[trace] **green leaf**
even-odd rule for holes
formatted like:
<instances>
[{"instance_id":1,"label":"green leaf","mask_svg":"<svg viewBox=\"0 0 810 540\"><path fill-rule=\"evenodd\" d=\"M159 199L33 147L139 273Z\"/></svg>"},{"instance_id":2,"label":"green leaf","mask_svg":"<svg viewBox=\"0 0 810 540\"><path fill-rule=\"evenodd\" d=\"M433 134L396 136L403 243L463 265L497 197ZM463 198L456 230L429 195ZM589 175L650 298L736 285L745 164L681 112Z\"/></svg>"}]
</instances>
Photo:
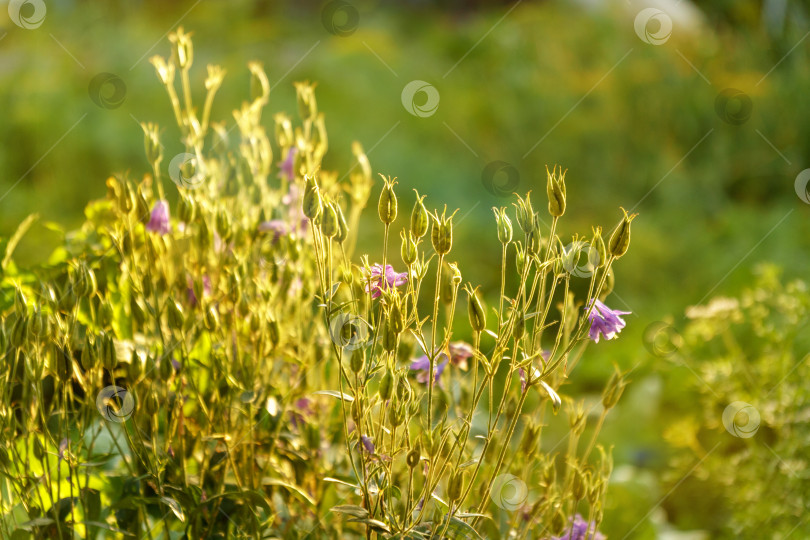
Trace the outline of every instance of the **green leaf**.
<instances>
[{"instance_id":1,"label":"green leaf","mask_svg":"<svg viewBox=\"0 0 810 540\"><path fill-rule=\"evenodd\" d=\"M175 515L181 522L186 522L185 515L182 508L179 503L175 500L168 497L163 496L159 498L163 503L167 505Z\"/></svg>"},{"instance_id":2,"label":"green leaf","mask_svg":"<svg viewBox=\"0 0 810 540\"><path fill-rule=\"evenodd\" d=\"M350 519L349 522L353 522L365 524L374 530L390 533L390 528L384 523L378 520L372 519Z\"/></svg>"},{"instance_id":3,"label":"green leaf","mask_svg":"<svg viewBox=\"0 0 810 540\"><path fill-rule=\"evenodd\" d=\"M17 228L6 244L4 257L0 266L4 270L5 270L10 261L14 251L22 238L27 232L33 224L39 217L39 214L32 214L27 217L23 221Z\"/></svg>"},{"instance_id":4,"label":"green leaf","mask_svg":"<svg viewBox=\"0 0 810 540\"><path fill-rule=\"evenodd\" d=\"M339 513L346 514L359 518L366 518L368 515L368 511L364 508L354 505L338 505L330 509L331 512L335 512Z\"/></svg>"},{"instance_id":5,"label":"green leaf","mask_svg":"<svg viewBox=\"0 0 810 540\"><path fill-rule=\"evenodd\" d=\"M322 391L317 391L312 394L317 395L326 395L334 397L350 403L354 401L353 397L341 392L332 390L324 390Z\"/></svg>"},{"instance_id":6,"label":"green leaf","mask_svg":"<svg viewBox=\"0 0 810 540\"><path fill-rule=\"evenodd\" d=\"M326 482L336 483L344 485L352 488L358 490L360 489L360 486L355 484L350 483L342 480L330 477L325 477L322 479Z\"/></svg>"},{"instance_id":7,"label":"green leaf","mask_svg":"<svg viewBox=\"0 0 810 540\"><path fill-rule=\"evenodd\" d=\"M280 479L266 477L262 479L262 485L271 485L283 487L297 494L307 502L313 506L317 505L316 504L315 500L307 493L301 487L291 484Z\"/></svg>"}]
</instances>

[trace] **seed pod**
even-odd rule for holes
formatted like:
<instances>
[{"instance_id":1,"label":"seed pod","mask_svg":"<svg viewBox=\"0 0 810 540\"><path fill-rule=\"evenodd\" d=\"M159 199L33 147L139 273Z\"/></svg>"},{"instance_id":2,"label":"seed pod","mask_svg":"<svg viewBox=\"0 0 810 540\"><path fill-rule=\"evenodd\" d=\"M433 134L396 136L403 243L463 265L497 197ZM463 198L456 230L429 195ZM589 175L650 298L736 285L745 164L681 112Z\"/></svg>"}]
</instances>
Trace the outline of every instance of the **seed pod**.
<instances>
[{"instance_id":1,"label":"seed pod","mask_svg":"<svg viewBox=\"0 0 810 540\"><path fill-rule=\"evenodd\" d=\"M144 358L137 350L133 350L132 353L129 365L128 366L127 371L129 378L133 381L138 381L143 375L145 371L144 368Z\"/></svg>"},{"instance_id":2,"label":"seed pod","mask_svg":"<svg viewBox=\"0 0 810 540\"><path fill-rule=\"evenodd\" d=\"M563 513L559 508L554 514L552 518L551 524L551 528L550 532L555 535L558 535L562 533L566 527L566 517Z\"/></svg>"},{"instance_id":3,"label":"seed pod","mask_svg":"<svg viewBox=\"0 0 810 540\"><path fill-rule=\"evenodd\" d=\"M454 502L460 499L462 492L463 494L464 478L464 471L456 471L451 477L449 481L448 490L448 497L450 501Z\"/></svg>"},{"instance_id":4,"label":"seed pod","mask_svg":"<svg viewBox=\"0 0 810 540\"><path fill-rule=\"evenodd\" d=\"M411 266L416 260L418 256L418 252L417 245L411 232L407 232L403 230L401 233L402 240L401 257L406 266Z\"/></svg>"},{"instance_id":5,"label":"seed pod","mask_svg":"<svg viewBox=\"0 0 810 540\"><path fill-rule=\"evenodd\" d=\"M471 326L474 332L481 333L486 327L486 312L480 299L477 294L477 289L467 288L468 298L468 314Z\"/></svg>"},{"instance_id":6,"label":"seed pod","mask_svg":"<svg viewBox=\"0 0 810 540\"><path fill-rule=\"evenodd\" d=\"M402 404L398 407L393 407L389 408L388 413L388 419L390 424L394 427L398 426L402 424L404 420L404 408Z\"/></svg>"},{"instance_id":7,"label":"seed pod","mask_svg":"<svg viewBox=\"0 0 810 540\"><path fill-rule=\"evenodd\" d=\"M176 329L182 329L184 322L184 316L182 308L175 300L171 299L168 302L167 310L168 314L168 322L171 328Z\"/></svg>"},{"instance_id":8,"label":"seed pod","mask_svg":"<svg viewBox=\"0 0 810 540\"><path fill-rule=\"evenodd\" d=\"M203 251L207 251L211 247L212 243L212 233L207 220L206 216L201 216L199 229L197 239L197 243L199 248Z\"/></svg>"},{"instance_id":9,"label":"seed pod","mask_svg":"<svg viewBox=\"0 0 810 540\"><path fill-rule=\"evenodd\" d=\"M496 218L498 238L503 245L507 245L511 242L513 234L513 230L511 221L506 213L506 208L502 207L498 209L494 207L492 208Z\"/></svg>"},{"instance_id":10,"label":"seed pod","mask_svg":"<svg viewBox=\"0 0 810 540\"><path fill-rule=\"evenodd\" d=\"M514 325L512 333L513 338L518 341L522 338L525 332L525 316L523 311L518 311L516 319Z\"/></svg>"},{"instance_id":11,"label":"seed pod","mask_svg":"<svg viewBox=\"0 0 810 540\"><path fill-rule=\"evenodd\" d=\"M192 199L183 193L180 193L178 201L178 209L177 211L179 220L187 224L191 223L193 221L196 211L196 205Z\"/></svg>"},{"instance_id":12,"label":"seed pod","mask_svg":"<svg viewBox=\"0 0 810 540\"><path fill-rule=\"evenodd\" d=\"M172 363L170 358L164 356L160 359L158 368L159 372L160 379L165 382L169 380L174 371L173 368Z\"/></svg>"},{"instance_id":13,"label":"seed pod","mask_svg":"<svg viewBox=\"0 0 810 540\"><path fill-rule=\"evenodd\" d=\"M417 441L413 449L407 453L406 458L406 465L411 469L415 468L419 464L420 460L420 443Z\"/></svg>"},{"instance_id":14,"label":"seed pod","mask_svg":"<svg viewBox=\"0 0 810 540\"><path fill-rule=\"evenodd\" d=\"M415 190L417 198L412 211L410 219L410 231L415 239L421 239L427 232L429 221L428 213L423 202L425 196L419 196L418 191Z\"/></svg>"},{"instance_id":15,"label":"seed pod","mask_svg":"<svg viewBox=\"0 0 810 540\"><path fill-rule=\"evenodd\" d=\"M303 198L302 207L303 212L306 217L315 222L319 219L322 211L322 201L317 184L312 176L305 176L305 190Z\"/></svg>"},{"instance_id":16,"label":"seed pod","mask_svg":"<svg viewBox=\"0 0 810 540\"><path fill-rule=\"evenodd\" d=\"M118 364L118 360L115 347L115 344L112 336L107 333L102 336L101 341L101 346L100 355L103 367L108 371L112 372Z\"/></svg>"},{"instance_id":17,"label":"seed pod","mask_svg":"<svg viewBox=\"0 0 810 540\"><path fill-rule=\"evenodd\" d=\"M232 227L230 215L222 209L216 214L216 229L220 237L224 240L228 240L232 233Z\"/></svg>"},{"instance_id":18,"label":"seed pod","mask_svg":"<svg viewBox=\"0 0 810 540\"><path fill-rule=\"evenodd\" d=\"M542 237L539 225L539 214L535 214L534 218L535 224L531 233L527 237L527 244L530 253L534 255L539 257L541 255L542 245Z\"/></svg>"},{"instance_id":19,"label":"seed pod","mask_svg":"<svg viewBox=\"0 0 810 540\"><path fill-rule=\"evenodd\" d=\"M210 332L215 332L219 327L219 315L215 305L211 304L206 310L204 316L204 324L206 329Z\"/></svg>"},{"instance_id":20,"label":"seed pod","mask_svg":"<svg viewBox=\"0 0 810 540\"><path fill-rule=\"evenodd\" d=\"M616 367L604 390L602 397L602 403L604 408L608 410L614 407L618 402L623 392L626 385L623 375L619 370L618 367Z\"/></svg>"},{"instance_id":21,"label":"seed pod","mask_svg":"<svg viewBox=\"0 0 810 540\"><path fill-rule=\"evenodd\" d=\"M603 267L606 263L607 259L607 253L605 244L601 234L602 230L601 227L596 227L592 230L594 234L591 243L591 247L596 253L598 258L594 266L597 268ZM590 254L589 255L589 259L591 259Z\"/></svg>"},{"instance_id":22,"label":"seed pod","mask_svg":"<svg viewBox=\"0 0 810 540\"><path fill-rule=\"evenodd\" d=\"M335 236L334 240L340 244L342 244L347 240L349 231L347 223L343 212L339 204L335 203L333 204L337 217L338 231Z\"/></svg>"},{"instance_id":23,"label":"seed pod","mask_svg":"<svg viewBox=\"0 0 810 540\"><path fill-rule=\"evenodd\" d=\"M585 496L587 479L585 474L581 470L577 468L574 472L572 476L572 493L576 501L582 500Z\"/></svg>"},{"instance_id":24,"label":"seed pod","mask_svg":"<svg viewBox=\"0 0 810 540\"><path fill-rule=\"evenodd\" d=\"M383 178L384 184L380 197L378 205L378 214L381 221L386 225L390 225L397 217L398 207L397 199L393 188L396 183L394 179L380 175Z\"/></svg>"},{"instance_id":25,"label":"seed pod","mask_svg":"<svg viewBox=\"0 0 810 540\"><path fill-rule=\"evenodd\" d=\"M517 194L518 199L518 203L513 203L516 209L516 218L519 226L527 236L533 231L535 226L534 213L530 198L530 193L528 193L525 200Z\"/></svg>"},{"instance_id":26,"label":"seed pod","mask_svg":"<svg viewBox=\"0 0 810 540\"><path fill-rule=\"evenodd\" d=\"M95 345L95 343L91 342L89 335L86 335L84 341L83 347L80 359L82 367L87 371L94 369L98 364L99 357Z\"/></svg>"},{"instance_id":27,"label":"seed pod","mask_svg":"<svg viewBox=\"0 0 810 540\"><path fill-rule=\"evenodd\" d=\"M160 403L157 396L155 391L152 391L147 394L144 404L145 409L148 415L155 416L159 411L160 407Z\"/></svg>"},{"instance_id":28,"label":"seed pod","mask_svg":"<svg viewBox=\"0 0 810 540\"><path fill-rule=\"evenodd\" d=\"M12 328L11 335L11 345L16 348L22 347L28 341L29 325L29 317L23 312L18 312L18 316Z\"/></svg>"},{"instance_id":29,"label":"seed pod","mask_svg":"<svg viewBox=\"0 0 810 540\"><path fill-rule=\"evenodd\" d=\"M618 258L624 255L629 247L631 232L631 222L638 215L635 214L628 215L626 211L622 208L624 215L621 221L614 231L610 238L608 249L610 253L613 257Z\"/></svg>"},{"instance_id":30,"label":"seed pod","mask_svg":"<svg viewBox=\"0 0 810 540\"><path fill-rule=\"evenodd\" d=\"M72 358L69 350L65 347L57 345L54 345L54 367L53 365L54 374L58 380L64 382L69 380L72 375Z\"/></svg>"},{"instance_id":31,"label":"seed pod","mask_svg":"<svg viewBox=\"0 0 810 540\"><path fill-rule=\"evenodd\" d=\"M145 310L141 302L133 295L130 302L131 314L133 321L139 326L143 326L145 322L145 316L146 318Z\"/></svg>"},{"instance_id":32,"label":"seed pod","mask_svg":"<svg viewBox=\"0 0 810 540\"><path fill-rule=\"evenodd\" d=\"M431 239L433 247L437 254L441 255L445 255L452 249L453 235L453 228L452 221L455 211L448 219L446 216L446 206L440 218L436 212L430 215L432 222Z\"/></svg>"},{"instance_id":33,"label":"seed pod","mask_svg":"<svg viewBox=\"0 0 810 540\"><path fill-rule=\"evenodd\" d=\"M362 348L356 348L352 353L350 361L350 366L351 370L355 373L359 373L363 368L365 359L364 354Z\"/></svg>"},{"instance_id":34,"label":"seed pod","mask_svg":"<svg viewBox=\"0 0 810 540\"><path fill-rule=\"evenodd\" d=\"M405 327L405 319L401 309L399 300L398 298L393 301L388 314L388 323L394 333L398 335L404 331Z\"/></svg>"},{"instance_id":35,"label":"seed pod","mask_svg":"<svg viewBox=\"0 0 810 540\"><path fill-rule=\"evenodd\" d=\"M296 91L297 101L300 118L303 120L314 120L317 115L317 105L314 93L314 85L308 82L296 82L294 84Z\"/></svg>"},{"instance_id":36,"label":"seed pod","mask_svg":"<svg viewBox=\"0 0 810 540\"><path fill-rule=\"evenodd\" d=\"M383 331L382 340L382 345L385 351L391 353L395 351L397 346L398 340L398 334L394 330L391 324L385 324Z\"/></svg>"},{"instance_id":37,"label":"seed pod","mask_svg":"<svg viewBox=\"0 0 810 540\"><path fill-rule=\"evenodd\" d=\"M104 328L108 328L112 324L114 317L114 310L112 305L109 301L105 300L100 306L98 312L98 323L100 327Z\"/></svg>"},{"instance_id":38,"label":"seed pod","mask_svg":"<svg viewBox=\"0 0 810 540\"><path fill-rule=\"evenodd\" d=\"M386 369L379 386L378 390L380 397L383 401L388 401L393 393L394 381L394 377L392 372L390 369Z\"/></svg>"},{"instance_id":39,"label":"seed pod","mask_svg":"<svg viewBox=\"0 0 810 540\"><path fill-rule=\"evenodd\" d=\"M329 238L336 236L339 231L337 213L332 202L330 201L324 204L323 209L323 218L320 224L320 228L323 235Z\"/></svg>"},{"instance_id":40,"label":"seed pod","mask_svg":"<svg viewBox=\"0 0 810 540\"><path fill-rule=\"evenodd\" d=\"M279 346L280 340L280 335L279 322L274 318L270 318L268 326L268 331L271 343L274 349Z\"/></svg>"},{"instance_id":41,"label":"seed pod","mask_svg":"<svg viewBox=\"0 0 810 540\"><path fill-rule=\"evenodd\" d=\"M556 164L550 173L547 168L547 193L549 201L548 206L549 213L554 217L559 217L564 214L566 207L565 171L560 168L559 174L557 170Z\"/></svg>"}]
</instances>

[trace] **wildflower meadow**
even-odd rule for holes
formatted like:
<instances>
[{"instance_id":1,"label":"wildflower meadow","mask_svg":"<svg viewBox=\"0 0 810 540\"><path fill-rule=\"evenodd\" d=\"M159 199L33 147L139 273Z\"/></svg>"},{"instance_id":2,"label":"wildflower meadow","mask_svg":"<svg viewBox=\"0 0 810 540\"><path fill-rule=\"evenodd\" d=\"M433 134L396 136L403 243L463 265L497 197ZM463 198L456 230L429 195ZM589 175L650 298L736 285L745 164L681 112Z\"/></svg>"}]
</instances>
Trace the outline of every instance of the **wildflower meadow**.
<instances>
[{"instance_id":1,"label":"wildflower meadow","mask_svg":"<svg viewBox=\"0 0 810 540\"><path fill-rule=\"evenodd\" d=\"M94 6L39 0L9 0L7 26L0 29L0 61L22 86L58 52L87 81L84 100L90 108L67 130L55 127L71 108L47 116L52 147L37 159L26 141L41 114L26 107L41 94L23 96L2 73L9 110L0 164L3 210L16 200L26 211L0 233L0 538L509 539L586 540L626 539L803 538L810 534L807 485L808 345L807 234L780 234L783 222L805 231L810 170L783 171L803 159L792 129L751 128L771 158L774 196L723 168L731 154L756 162L764 151L743 134L755 99L767 109L771 95L804 76L807 47L772 2L762 2L763 41L783 47L772 63L760 55L749 91L713 88L713 127L697 112L707 89L677 91L680 79L654 83L676 104L668 125L643 118L668 133L653 148L676 147L669 171L645 171L645 137L617 110L658 108L655 97L617 96L615 86L650 77L654 55L671 47L682 71L710 88L731 75L699 60L705 49L688 47L689 36L730 40L757 29L730 7L673 2L599 8L565 2L395 4L333 0L316 7L256 1ZM557 101L572 89L537 80L541 101L521 90L533 76L514 54L529 54L535 39L539 63L554 71L558 57L590 74L570 104ZM678 167L702 167L709 178L733 183L714 198L665 183ZM595 31L554 45L532 30L564 21ZM557 120L521 128L531 136L494 128L505 115L518 125L546 106ZM599 67L588 66L589 39L626 53ZM573 136L563 126L589 114L611 123ZM368 136L392 103L399 116L387 132ZM122 58L119 68L99 72L100 58ZM409 61L395 62L395 47L410 48ZM53 93L71 103L69 81ZM692 212L709 215L702 233ZM473 156L479 171L463 178ZM355 59L370 56L374 72ZM456 64L436 67L445 54ZM147 34L153 46L135 46Z\"/></svg>"}]
</instances>

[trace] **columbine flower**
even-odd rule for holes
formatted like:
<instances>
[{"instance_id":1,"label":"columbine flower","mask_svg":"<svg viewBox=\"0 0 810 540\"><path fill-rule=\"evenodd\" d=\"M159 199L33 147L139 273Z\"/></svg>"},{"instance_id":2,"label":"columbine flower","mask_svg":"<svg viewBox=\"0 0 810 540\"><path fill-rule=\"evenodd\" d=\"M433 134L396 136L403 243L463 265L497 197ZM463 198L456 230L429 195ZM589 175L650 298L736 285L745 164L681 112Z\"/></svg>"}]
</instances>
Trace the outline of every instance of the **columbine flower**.
<instances>
[{"instance_id":1,"label":"columbine flower","mask_svg":"<svg viewBox=\"0 0 810 540\"><path fill-rule=\"evenodd\" d=\"M407 272L397 273L391 265L386 265L385 272L385 278L383 281L383 274L382 265L376 264L371 267L371 273L365 288L365 292L371 292L372 298L378 298L382 293L383 288L388 289L396 287L404 284L408 282Z\"/></svg>"},{"instance_id":2,"label":"columbine flower","mask_svg":"<svg viewBox=\"0 0 810 540\"><path fill-rule=\"evenodd\" d=\"M167 201L163 200L159 200L155 204L151 212L150 220L146 225L146 230L152 232L156 232L162 235L167 234L171 232L171 227L169 221L169 206Z\"/></svg>"},{"instance_id":3,"label":"columbine flower","mask_svg":"<svg viewBox=\"0 0 810 540\"><path fill-rule=\"evenodd\" d=\"M294 146L289 149L285 160L279 163L280 171L278 177L285 177L289 180L292 180L294 177L294 163L296 154L298 149Z\"/></svg>"},{"instance_id":4,"label":"columbine flower","mask_svg":"<svg viewBox=\"0 0 810 540\"><path fill-rule=\"evenodd\" d=\"M468 364L467 360L473 356L474 352L472 346L467 343L462 341L449 343L450 361L452 365L466 371Z\"/></svg>"},{"instance_id":5,"label":"columbine flower","mask_svg":"<svg viewBox=\"0 0 810 540\"><path fill-rule=\"evenodd\" d=\"M428 374L430 370L430 362L427 356L424 355L410 363L410 369L419 372L416 377L418 382L427 384L428 380ZM443 358L443 361L435 363L434 368L434 383L441 385L440 378L449 361L446 355L442 352L436 360Z\"/></svg>"},{"instance_id":6,"label":"columbine flower","mask_svg":"<svg viewBox=\"0 0 810 540\"><path fill-rule=\"evenodd\" d=\"M588 523L584 520L581 515L577 514L574 518L569 518L569 525L563 535L557 537L553 537L552 540L605 540L605 536L596 530L595 522Z\"/></svg>"},{"instance_id":7,"label":"columbine flower","mask_svg":"<svg viewBox=\"0 0 810 540\"><path fill-rule=\"evenodd\" d=\"M364 448L366 452L370 454L374 454L375 447L370 437L369 437L365 435L361 435L361 440Z\"/></svg>"},{"instance_id":8,"label":"columbine flower","mask_svg":"<svg viewBox=\"0 0 810 540\"><path fill-rule=\"evenodd\" d=\"M626 323L620 316L629 314L632 312L625 312L611 309L597 299L594 299L595 305L588 316L591 323L589 334L590 339L598 343L600 338L600 333L608 340L612 339L625 327ZM589 309L590 305L585 307L586 311Z\"/></svg>"}]
</instances>

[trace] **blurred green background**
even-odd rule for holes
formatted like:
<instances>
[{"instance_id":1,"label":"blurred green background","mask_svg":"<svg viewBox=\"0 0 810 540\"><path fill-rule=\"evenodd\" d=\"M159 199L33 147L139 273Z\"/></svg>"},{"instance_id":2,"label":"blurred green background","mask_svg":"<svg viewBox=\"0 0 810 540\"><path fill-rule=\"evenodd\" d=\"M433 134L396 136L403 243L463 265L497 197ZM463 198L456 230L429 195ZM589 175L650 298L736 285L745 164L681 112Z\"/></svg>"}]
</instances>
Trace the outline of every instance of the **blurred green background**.
<instances>
[{"instance_id":1,"label":"blurred green background","mask_svg":"<svg viewBox=\"0 0 810 540\"><path fill-rule=\"evenodd\" d=\"M214 107L213 118L235 124L231 112L248 94L247 60L263 61L273 87L270 109L295 112L294 80L314 80L330 138L326 166L345 173L351 162L351 141L362 141L375 171L398 177L403 209L413 204L412 187L427 195L429 207L459 207L454 252L468 281L488 284L490 299L495 293L500 260L480 254L500 252L490 207L512 204L506 191L536 191L536 207L544 207L545 164L568 167L568 207L562 234L589 234L592 222L610 230L620 217L619 205L638 212L630 253L616 264L617 284L610 306L633 312L621 339L591 348L575 377L576 390L597 395L614 362L634 372L625 400L608 420L603 441L615 445L617 472L604 527L612 538L663 538L669 506L680 494L662 479L668 455L657 416L663 381L643 340L645 327L657 320L681 321L684 307L705 301L708 295L737 291L750 279L753 263L767 259L783 266L788 277L806 274L810 242L806 224L810 210L793 189L797 173L810 166L810 103L804 98L810 81L809 3L784 0L657 1L438 2L353 0L342 3L243 0L63 2L50 1L40 26L24 30L0 9L0 216L0 234L8 235L29 212L71 227L80 223L84 204L104 194L107 176L128 171L135 178L148 171L139 121L155 121L164 127L165 159L181 151L167 98L147 58L168 53L167 33L180 24L194 34L197 100L203 99L204 64L219 63L229 71ZM423 118L407 112L401 92L413 80L428 82L439 93L438 109ZM116 75L127 87L120 105L105 109L92 100L91 81L102 72ZM17 259L33 263L44 259L59 239L40 223L24 240ZM361 235L366 246L378 246L380 231L376 224ZM21 13L30 19L41 2L28 1ZM639 14L653 5L664 14L648 20ZM418 107L427 96L418 92L413 101ZM696 529L712 525L685 519Z\"/></svg>"}]
</instances>

